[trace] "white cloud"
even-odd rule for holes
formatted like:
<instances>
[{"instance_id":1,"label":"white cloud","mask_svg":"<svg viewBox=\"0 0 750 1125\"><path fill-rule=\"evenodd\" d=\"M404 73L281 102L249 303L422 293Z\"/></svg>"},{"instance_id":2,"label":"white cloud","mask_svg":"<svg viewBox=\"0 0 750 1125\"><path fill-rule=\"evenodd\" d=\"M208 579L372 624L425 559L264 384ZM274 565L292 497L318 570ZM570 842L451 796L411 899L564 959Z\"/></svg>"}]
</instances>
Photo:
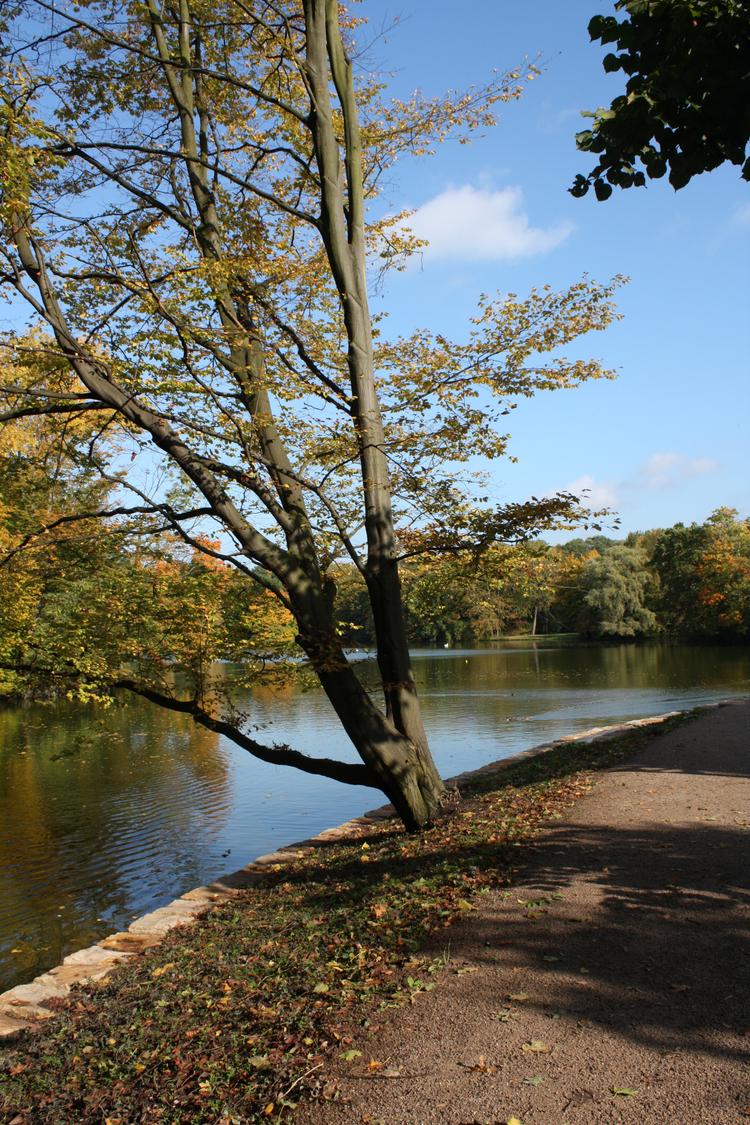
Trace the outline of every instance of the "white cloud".
<instances>
[{"instance_id":1,"label":"white cloud","mask_svg":"<svg viewBox=\"0 0 750 1125\"><path fill-rule=\"evenodd\" d=\"M418 208L405 224L420 238L428 240L429 244L422 253L425 259L489 261L524 257L549 251L564 241L573 229L573 224L566 222L547 229L532 226L524 209L521 188L511 187L495 190L464 185L447 189Z\"/></svg>"},{"instance_id":2,"label":"white cloud","mask_svg":"<svg viewBox=\"0 0 750 1125\"><path fill-rule=\"evenodd\" d=\"M735 226L750 230L750 203L746 203L737 207L732 216L732 220Z\"/></svg>"},{"instance_id":3,"label":"white cloud","mask_svg":"<svg viewBox=\"0 0 750 1125\"><path fill-rule=\"evenodd\" d=\"M590 474L584 474L566 486L567 490L579 496L587 506L596 510L603 508L616 508L619 503L619 499L616 487L608 482L597 482Z\"/></svg>"},{"instance_id":4,"label":"white cloud","mask_svg":"<svg viewBox=\"0 0 750 1125\"><path fill-rule=\"evenodd\" d=\"M686 485L691 480L714 473L719 469L718 463L709 457L690 457L684 454L671 451L660 451L652 454L641 464L630 478L610 481L596 479L593 475L586 473L566 485L565 490L579 496L583 505L592 510L606 508L615 512L632 506L638 495L650 491L662 491ZM555 495L551 492L545 495Z\"/></svg>"},{"instance_id":5,"label":"white cloud","mask_svg":"<svg viewBox=\"0 0 750 1125\"><path fill-rule=\"evenodd\" d=\"M715 461L705 457L691 458L683 454L672 452L657 452L649 457L638 472L636 484L653 491L673 487L685 480L715 472L718 467Z\"/></svg>"}]
</instances>

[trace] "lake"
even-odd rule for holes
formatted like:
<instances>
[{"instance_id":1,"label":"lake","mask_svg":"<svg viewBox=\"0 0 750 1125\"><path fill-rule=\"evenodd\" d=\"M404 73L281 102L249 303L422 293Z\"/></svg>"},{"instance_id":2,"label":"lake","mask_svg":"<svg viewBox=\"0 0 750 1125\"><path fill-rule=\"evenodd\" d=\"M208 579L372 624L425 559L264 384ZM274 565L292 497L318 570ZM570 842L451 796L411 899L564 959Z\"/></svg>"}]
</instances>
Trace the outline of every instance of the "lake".
<instances>
[{"instance_id":1,"label":"lake","mask_svg":"<svg viewBox=\"0 0 750 1125\"><path fill-rule=\"evenodd\" d=\"M380 793L261 763L216 735L140 700L106 709L66 702L0 710L0 990L32 978L73 950L88 945L183 892L242 865L258 855L310 835L383 803ZM688 707L750 692L750 648L660 645L583 646L541 641L504 642L487 649L414 651L414 666L435 758L444 777L586 728ZM257 689L244 702L259 740L283 741L310 754L355 759L322 692ZM375 667L365 660L362 671L372 679Z\"/></svg>"}]
</instances>

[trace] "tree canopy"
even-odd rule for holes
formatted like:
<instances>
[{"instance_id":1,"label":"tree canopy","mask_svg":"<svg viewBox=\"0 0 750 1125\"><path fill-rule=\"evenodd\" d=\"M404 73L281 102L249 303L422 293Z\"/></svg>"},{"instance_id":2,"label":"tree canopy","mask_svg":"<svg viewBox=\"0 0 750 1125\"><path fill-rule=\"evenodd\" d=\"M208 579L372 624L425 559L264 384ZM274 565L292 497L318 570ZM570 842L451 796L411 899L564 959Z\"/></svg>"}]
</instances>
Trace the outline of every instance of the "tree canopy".
<instances>
[{"instance_id":1,"label":"tree canopy","mask_svg":"<svg viewBox=\"0 0 750 1125\"><path fill-rule=\"evenodd\" d=\"M262 746L206 703L206 688L181 696L162 667L141 665L136 676L118 660L68 662L64 671L86 691L122 684L228 735L262 758L384 790L410 827L428 820L444 791L431 759L409 660L399 576L400 561L437 551L475 551L581 518L577 498L568 494L503 505L489 503L470 463L506 452L503 417L527 396L610 374L595 360L570 354L574 339L611 323L614 282L575 281L564 289L483 298L463 340L422 329L397 339L369 312L371 264L397 269L417 246L402 220L378 202L379 184L401 158L427 155L436 143L467 138L522 92L524 69L493 77L487 85L437 98L390 99L382 81L350 63L361 23L331 0L112 3L92 0L62 8L42 0L20 0L8 21L0 114L2 288L44 333L34 339L6 337L0 391L7 426L34 417L47 419L68 462L98 475L115 503L79 512L90 525L115 519L141 537L148 528L235 570L246 586L265 589L294 618L298 643L360 754L362 765L316 760L283 746ZM344 559L362 578L373 618L383 697L382 706L363 688L342 647L334 610L335 568Z\"/></svg>"},{"instance_id":2,"label":"tree canopy","mask_svg":"<svg viewBox=\"0 0 750 1125\"><path fill-rule=\"evenodd\" d=\"M634 637L653 634L656 628L656 616L647 604L649 575L644 566L645 558L636 547L615 546L600 558L592 558L585 565L580 579L585 590L581 618L582 631L587 634L609 637Z\"/></svg>"},{"instance_id":3,"label":"tree canopy","mask_svg":"<svg viewBox=\"0 0 750 1125\"><path fill-rule=\"evenodd\" d=\"M569 633L604 641L666 636L670 638L738 641L750 633L750 521L729 508L719 508L703 523L632 533L623 541L595 535L552 546L542 541L490 547L479 559L450 555L411 560L401 568L409 636L415 644L449 644L493 640L514 635ZM336 574L341 628L351 644L361 646L374 643L362 585L351 567Z\"/></svg>"},{"instance_id":4,"label":"tree canopy","mask_svg":"<svg viewBox=\"0 0 750 1125\"><path fill-rule=\"evenodd\" d=\"M608 107L589 114L594 123L575 137L578 148L599 158L591 172L577 175L571 191L574 196L584 196L592 185L598 200L609 198L614 187L644 186L646 179L665 176L676 190L686 185L694 176L728 162L741 166L741 177L750 181L750 159L747 149L750 138L750 5L744 0L618 0L614 8L625 17L597 15L588 23L591 39L614 47L602 60L606 72L622 71L627 77L625 89Z\"/></svg>"}]
</instances>

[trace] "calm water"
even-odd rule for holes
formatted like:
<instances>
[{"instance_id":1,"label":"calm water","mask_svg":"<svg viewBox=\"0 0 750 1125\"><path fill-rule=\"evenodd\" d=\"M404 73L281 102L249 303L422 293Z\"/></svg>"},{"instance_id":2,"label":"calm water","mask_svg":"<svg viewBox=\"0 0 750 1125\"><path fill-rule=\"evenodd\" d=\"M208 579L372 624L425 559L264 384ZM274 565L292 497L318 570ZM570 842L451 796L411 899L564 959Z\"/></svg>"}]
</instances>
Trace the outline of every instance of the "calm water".
<instances>
[{"instance_id":1,"label":"calm water","mask_svg":"<svg viewBox=\"0 0 750 1125\"><path fill-rule=\"evenodd\" d=\"M275 847L305 837L383 802L376 791L339 784L259 762L221 738L146 703L134 701L107 711L68 703L0 711L0 990L32 977L68 953L128 924L134 917ZM415 653L415 666L434 753L445 777L587 727L683 708L750 691L750 649L652 645L597 648L515 642L491 649ZM311 754L354 758L322 693L257 691L246 703L261 738L286 742Z\"/></svg>"}]
</instances>

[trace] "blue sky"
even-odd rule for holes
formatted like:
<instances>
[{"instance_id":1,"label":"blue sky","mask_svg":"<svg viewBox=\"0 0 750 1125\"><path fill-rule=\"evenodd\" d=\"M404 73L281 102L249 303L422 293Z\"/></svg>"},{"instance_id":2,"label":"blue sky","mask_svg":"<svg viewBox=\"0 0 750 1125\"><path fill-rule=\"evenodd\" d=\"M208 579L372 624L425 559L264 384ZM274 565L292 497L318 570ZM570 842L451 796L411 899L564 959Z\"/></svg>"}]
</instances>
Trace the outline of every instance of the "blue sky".
<instances>
[{"instance_id":1,"label":"blue sky","mask_svg":"<svg viewBox=\"0 0 750 1125\"><path fill-rule=\"evenodd\" d=\"M592 15L609 10L607 3L551 0L471 0L456 18L457 5L441 0L411 0L399 7L367 0L361 5L375 32L391 27L372 47L367 61L388 73L392 90L401 97L420 87L427 94L486 81L494 68L505 70L540 54L544 73L529 85L523 100L502 108L500 125L469 146L446 145L433 157L401 163L388 187L388 206L417 208L416 228L433 236L421 266L389 281L381 298L395 332L424 324L460 338L481 292L512 291L523 294L533 285L567 286L585 272L601 282L620 272L632 279L617 299L624 319L605 332L582 339L577 352L595 356L618 371L618 379L525 400L510 418L516 466L505 460L492 468L496 498L516 500L565 488L590 488L592 502L616 508L624 531L703 520L718 506L729 505L750 516L747 449L750 420L750 188L734 166L716 170L675 193L665 180L652 182L646 190L616 191L607 203L574 199L566 192L576 173L588 171L590 161L575 149L574 134L586 125L579 111L607 104L622 89L623 76L603 74L601 46L589 42L586 25Z\"/></svg>"}]
</instances>

